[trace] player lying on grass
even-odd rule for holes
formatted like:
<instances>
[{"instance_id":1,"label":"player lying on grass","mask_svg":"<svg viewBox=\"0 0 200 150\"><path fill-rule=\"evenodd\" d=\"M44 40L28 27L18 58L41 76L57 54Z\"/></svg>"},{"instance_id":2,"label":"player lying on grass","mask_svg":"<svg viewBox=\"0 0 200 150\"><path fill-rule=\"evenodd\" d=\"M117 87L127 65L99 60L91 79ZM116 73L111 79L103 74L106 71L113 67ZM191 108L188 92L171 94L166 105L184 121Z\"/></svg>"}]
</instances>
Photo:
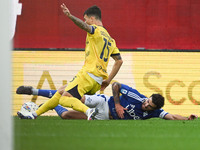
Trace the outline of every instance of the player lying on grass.
<instances>
[{"instance_id":1,"label":"player lying on grass","mask_svg":"<svg viewBox=\"0 0 200 150\"><path fill-rule=\"evenodd\" d=\"M125 119L123 120L131 119L136 120L141 119L141 120L158 117L163 119L170 120L193 120L197 118L197 115L192 114L188 117L184 117L180 115L167 113L162 109L160 108L164 106L164 97L159 94L154 94L148 98L141 94L136 90L126 85L115 82L112 85L113 96L107 96L103 94L95 95L84 95L81 100L87 106L92 108L96 107L98 109L98 113L96 114L95 119L101 120L116 119ZM51 90L35 89L30 86L20 86L15 93L20 94L37 95L47 97L51 97L57 90ZM54 108L58 114L62 119L88 119L84 113L73 110L68 111L67 109L59 105ZM64 86L57 91L62 94L66 86ZM121 96L119 96L120 94L121 92Z\"/></svg>"}]
</instances>

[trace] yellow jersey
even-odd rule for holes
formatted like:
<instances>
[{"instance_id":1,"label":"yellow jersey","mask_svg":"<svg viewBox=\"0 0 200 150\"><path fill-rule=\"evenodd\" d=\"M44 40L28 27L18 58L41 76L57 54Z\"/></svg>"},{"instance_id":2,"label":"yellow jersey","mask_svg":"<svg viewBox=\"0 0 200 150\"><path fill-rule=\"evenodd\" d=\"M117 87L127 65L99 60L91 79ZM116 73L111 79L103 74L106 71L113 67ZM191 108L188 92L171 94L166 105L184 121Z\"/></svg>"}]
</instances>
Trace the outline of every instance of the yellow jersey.
<instances>
[{"instance_id":1,"label":"yellow jersey","mask_svg":"<svg viewBox=\"0 0 200 150\"><path fill-rule=\"evenodd\" d=\"M87 33L86 41L85 54L85 62L83 67L83 71L84 70L98 77L103 77L101 78L105 79L108 77L107 70L107 66L111 55L118 55L120 54L119 50L116 46L116 42L115 41L109 34L106 29L102 26L92 25L93 32L91 33Z\"/></svg>"}]
</instances>

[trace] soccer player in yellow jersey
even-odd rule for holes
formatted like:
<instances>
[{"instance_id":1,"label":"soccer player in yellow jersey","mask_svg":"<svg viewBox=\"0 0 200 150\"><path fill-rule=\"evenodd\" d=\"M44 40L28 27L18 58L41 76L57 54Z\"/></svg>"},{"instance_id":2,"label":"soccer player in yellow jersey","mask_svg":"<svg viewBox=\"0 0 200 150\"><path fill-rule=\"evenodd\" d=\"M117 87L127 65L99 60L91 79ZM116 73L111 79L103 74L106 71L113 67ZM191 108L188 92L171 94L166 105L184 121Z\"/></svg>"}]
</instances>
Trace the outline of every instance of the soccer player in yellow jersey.
<instances>
[{"instance_id":1,"label":"soccer player in yellow jersey","mask_svg":"<svg viewBox=\"0 0 200 150\"><path fill-rule=\"evenodd\" d=\"M61 7L64 14L70 19L79 27L87 32L86 44L85 51L85 62L82 68L68 85L65 89L65 91L62 95L57 91L54 96L42 105L33 115L28 114L22 114L18 111L18 116L23 119L34 119L38 116L55 107L59 104L66 107L70 107L77 111L84 112L88 117L89 121L94 114L95 116L95 109L91 109L79 101L84 94L91 94L89 95L95 94L99 89L104 90L108 86L119 70L123 62L118 48L116 46L115 40L112 38L104 27L101 18L101 11L99 7L93 6L87 9L84 13L84 18L85 22L78 18L72 15L66 5L62 3ZM109 75L107 73L107 67L110 57L111 56L115 61L113 67Z\"/></svg>"}]
</instances>

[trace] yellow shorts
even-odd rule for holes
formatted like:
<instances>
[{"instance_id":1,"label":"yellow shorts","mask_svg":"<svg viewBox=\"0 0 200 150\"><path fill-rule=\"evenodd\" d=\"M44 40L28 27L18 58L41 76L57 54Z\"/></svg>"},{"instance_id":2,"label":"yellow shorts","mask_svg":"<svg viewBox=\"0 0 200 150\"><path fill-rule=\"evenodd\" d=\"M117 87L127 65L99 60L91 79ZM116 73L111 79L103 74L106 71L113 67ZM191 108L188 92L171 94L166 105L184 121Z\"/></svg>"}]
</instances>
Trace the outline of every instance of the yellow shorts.
<instances>
[{"instance_id":1,"label":"yellow shorts","mask_svg":"<svg viewBox=\"0 0 200 150\"><path fill-rule=\"evenodd\" d=\"M72 96L77 98L80 99L81 99L81 97L85 94L91 95L95 94L99 89L100 91L101 85L98 83L92 78L88 75L88 73L82 70L80 70L74 78L69 83L65 89L65 91L69 92Z\"/></svg>"}]
</instances>

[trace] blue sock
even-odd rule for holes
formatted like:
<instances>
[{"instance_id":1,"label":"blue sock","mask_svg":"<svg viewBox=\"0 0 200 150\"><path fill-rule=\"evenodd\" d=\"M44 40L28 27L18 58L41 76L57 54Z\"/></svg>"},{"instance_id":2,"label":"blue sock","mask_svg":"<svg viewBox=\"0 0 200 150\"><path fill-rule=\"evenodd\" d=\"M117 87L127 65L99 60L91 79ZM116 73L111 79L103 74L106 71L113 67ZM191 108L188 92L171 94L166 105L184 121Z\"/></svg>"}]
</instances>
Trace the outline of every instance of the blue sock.
<instances>
[{"instance_id":1,"label":"blue sock","mask_svg":"<svg viewBox=\"0 0 200 150\"><path fill-rule=\"evenodd\" d=\"M60 105L58 105L54 108L58 115L62 118L61 115L63 112L68 111L68 110Z\"/></svg>"},{"instance_id":2,"label":"blue sock","mask_svg":"<svg viewBox=\"0 0 200 150\"><path fill-rule=\"evenodd\" d=\"M50 98L58 91L56 90L50 90L38 89L38 96L43 96L49 98Z\"/></svg>"}]
</instances>

